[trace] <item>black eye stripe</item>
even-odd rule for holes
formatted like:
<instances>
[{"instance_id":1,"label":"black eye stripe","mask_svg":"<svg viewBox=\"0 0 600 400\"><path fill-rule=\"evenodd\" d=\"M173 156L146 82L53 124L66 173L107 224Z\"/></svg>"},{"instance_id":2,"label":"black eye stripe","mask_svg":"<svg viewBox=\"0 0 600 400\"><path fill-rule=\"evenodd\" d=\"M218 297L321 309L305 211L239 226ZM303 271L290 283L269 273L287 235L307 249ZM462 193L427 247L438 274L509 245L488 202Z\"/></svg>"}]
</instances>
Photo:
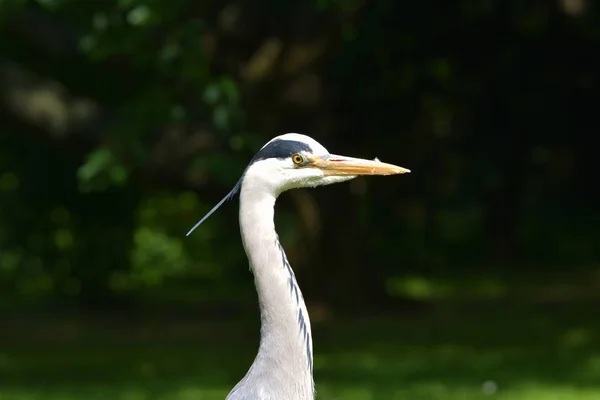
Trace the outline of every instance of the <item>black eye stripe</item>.
<instances>
[{"instance_id":1,"label":"black eye stripe","mask_svg":"<svg viewBox=\"0 0 600 400\"><path fill-rule=\"evenodd\" d=\"M304 152L312 153L313 151L309 145L303 142L288 140L275 140L259 151L253 158L250 163L251 164L258 161L272 158L281 159L288 158L297 153Z\"/></svg>"}]
</instances>

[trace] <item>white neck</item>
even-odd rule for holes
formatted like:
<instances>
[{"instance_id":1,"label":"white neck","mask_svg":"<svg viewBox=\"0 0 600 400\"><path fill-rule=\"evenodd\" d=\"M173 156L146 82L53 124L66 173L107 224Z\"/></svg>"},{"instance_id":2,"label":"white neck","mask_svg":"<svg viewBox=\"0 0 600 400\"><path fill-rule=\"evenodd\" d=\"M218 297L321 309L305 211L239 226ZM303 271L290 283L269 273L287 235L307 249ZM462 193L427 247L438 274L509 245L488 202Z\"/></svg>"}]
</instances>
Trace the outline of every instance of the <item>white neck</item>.
<instances>
[{"instance_id":1,"label":"white neck","mask_svg":"<svg viewBox=\"0 0 600 400\"><path fill-rule=\"evenodd\" d=\"M258 294L261 317L261 336L259 349L255 360L247 374L231 393L228 399L235 399L235 392L243 386L245 394L254 393L256 399L269 398L301 400L314 400L314 386L312 374L312 346L311 325L302 294L297 284L293 271L281 246L274 226L274 207L277 195L272 192L267 184L263 186L258 182L246 182L242 186L240 196L240 228L244 247L254 275L256 288Z\"/></svg>"}]
</instances>

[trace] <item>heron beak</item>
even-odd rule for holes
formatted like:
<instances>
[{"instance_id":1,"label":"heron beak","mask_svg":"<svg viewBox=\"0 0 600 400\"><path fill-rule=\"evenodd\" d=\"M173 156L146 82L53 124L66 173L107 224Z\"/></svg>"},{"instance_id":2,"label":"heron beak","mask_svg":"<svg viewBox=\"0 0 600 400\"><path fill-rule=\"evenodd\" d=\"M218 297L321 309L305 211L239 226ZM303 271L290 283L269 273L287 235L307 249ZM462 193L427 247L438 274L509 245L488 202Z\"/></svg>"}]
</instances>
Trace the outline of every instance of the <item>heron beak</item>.
<instances>
[{"instance_id":1,"label":"heron beak","mask_svg":"<svg viewBox=\"0 0 600 400\"><path fill-rule=\"evenodd\" d=\"M389 175L409 173L410 170L402 167L381 162L377 158L374 160L369 160L329 154L325 156L313 156L308 158L312 166L322 170L325 176L347 176L370 175Z\"/></svg>"}]
</instances>

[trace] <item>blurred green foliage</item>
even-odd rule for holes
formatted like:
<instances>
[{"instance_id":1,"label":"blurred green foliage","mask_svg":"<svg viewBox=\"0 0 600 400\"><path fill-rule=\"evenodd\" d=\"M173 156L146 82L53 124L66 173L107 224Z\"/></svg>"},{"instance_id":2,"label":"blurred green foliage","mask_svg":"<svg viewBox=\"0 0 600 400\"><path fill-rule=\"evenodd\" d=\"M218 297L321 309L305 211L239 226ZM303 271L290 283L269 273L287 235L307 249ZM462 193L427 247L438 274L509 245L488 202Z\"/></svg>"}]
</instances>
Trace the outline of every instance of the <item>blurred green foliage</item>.
<instances>
[{"instance_id":1,"label":"blurred green foliage","mask_svg":"<svg viewBox=\"0 0 600 400\"><path fill-rule=\"evenodd\" d=\"M597 378L600 371L598 339L600 331L597 320L588 318L588 309L580 305L540 308L529 306L488 303L482 308L464 307L450 313L440 310L420 319L378 318L315 324L316 343L315 374L318 398L352 400L386 399L459 400L499 399L504 400L555 400L596 399L600 394ZM257 332L255 324L160 320L131 321L99 320L75 321L61 319L46 323L43 330L30 330L26 321L0 332L0 369L3 379L0 383L0 397L11 400L34 399L68 400L73 399L223 399L255 355Z\"/></svg>"},{"instance_id":2,"label":"blurred green foliage","mask_svg":"<svg viewBox=\"0 0 600 400\"><path fill-rule=\"evenodd\" d=\"M475 291L494 297L513 293L500 282L510 275L570 269L577 282L596 273L600 238L598 200L590 170L594 160L588 125L593 122L592 100L599 83L595 43L600 34L596 10L591 5L579 12L570 2L535 5L496 1L422 2L401 5L391 1L240 2L228 3L152 0L88 2L65 0L0 2L0 79L3 85L0 148L0 281L5 304L56 301L60 304L127 303L146 296L142 293L192 293L181 297L199 303L237 293L231 301L247 304L251 295L250 280L237 229L236 204L228 204L188 239L185 231L230 189L255 151L274 135L293 130L310 134L336 153L378 157L412 168L414 174L392 181L359 179L347 185L283 196L278 207L278 229L309 296L339 306L359 299L377 304L395 297L444 298L457 291L435 283L449 275L485 275ZM343 280L333 292L326 287L332 279Z\"/></svg>"},{"instance_id":3,"label":"blurred green foliage","mask_svg":"<svg viewBox=\"0 0 600 400\"><path fill-rule=\"evenodd\" d=\"M188 238L184 233L232 188L255 151L274 136L291 131L309 134L334 153L378 158L412 169L412 174L394 179L356 179L346 184L282 194L275 211L278 232L308 301L315 335L315 374L319 399L591 400L600 398L597 303L600 290L600 195L596 188L596 134L600 60L597 50L600 30L597 4L581 0L549 2L476 1L242 0L231 2L176 0L0 0L0 399L221 399L242 375L255 354L259 322L254 289L238 232L236 199L227 203ZM191 308L194 324L184 323Z\"/></svg>"}]
</instances>

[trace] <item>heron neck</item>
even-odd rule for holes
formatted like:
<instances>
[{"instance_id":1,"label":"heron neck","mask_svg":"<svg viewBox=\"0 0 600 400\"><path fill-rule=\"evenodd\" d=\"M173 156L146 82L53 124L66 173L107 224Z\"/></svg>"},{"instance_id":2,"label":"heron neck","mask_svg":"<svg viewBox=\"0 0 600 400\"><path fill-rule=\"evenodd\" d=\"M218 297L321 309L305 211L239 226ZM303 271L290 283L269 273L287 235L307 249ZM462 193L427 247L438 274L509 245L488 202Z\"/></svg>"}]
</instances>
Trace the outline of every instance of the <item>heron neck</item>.
<instances>
[{"instance_id":1,"label":"heron neck","mask_svg":"<svg viewBox=\"0 0 600 400\"><path fill-rule=\"evenodd\" d=\"M312 370L312 342L310 321L303 297L275 229L274 218L274 207L277 196L270 191L253 185L249 187L243 185L240 194L240 226L243 243L254 275L261 315L261 339L258 354L249 374L255 369L263 369L270 374L274 372L281 374L282 382L296 382L296 390L301 389L308 397L312 398L313 389Z\"/></svg>"}]
</instances>

